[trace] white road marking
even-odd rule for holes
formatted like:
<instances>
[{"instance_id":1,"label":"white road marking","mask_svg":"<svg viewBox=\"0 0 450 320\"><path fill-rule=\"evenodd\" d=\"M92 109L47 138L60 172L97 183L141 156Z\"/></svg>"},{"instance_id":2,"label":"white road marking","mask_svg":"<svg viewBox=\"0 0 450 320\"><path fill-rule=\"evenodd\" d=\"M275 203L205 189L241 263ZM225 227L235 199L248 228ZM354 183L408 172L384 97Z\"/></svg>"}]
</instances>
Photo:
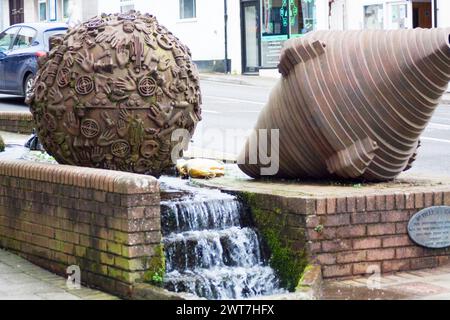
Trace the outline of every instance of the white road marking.
<instances>
[{"instance_id":1,"label":"white road marking","mask_svg":"<svg viewBox=\"0 0 450 320\"><path fill-rule=\"evenodd\" d=\"M424 140L434 141L437 142L450 143L450 140L436 138L426 137L422 137L419 139Z\"/></svg>"},{"instance_id":2,"label":"white road marking","mask_svg":"<svg viewBox=\"0 0 450 320\"><path fill-rule=\"evenodd\" d=\"M207 113L216 114L220 114L220 112L212 110L208 110L202 109L202 113Z\"/></svg>"},{"instance_id":3,"label":"white road marking","mask_svg":"<svg viewBox=\"0 0 450 320\"><path fill-rule=\"evenodd\" d=\"M258 102L249 100L230 98L226 97L214 96L209 96L207 95L202 97L206 98L215 99L227 101L238 103L245 103L259 105L263 106L267 103L263 102Z\"/></svg>"},{"instance_id":4,"label":"white road marking","mask_svg":"<svg viewBox=\"0 0 450 320\"><path fill-rule=\"evenodd\" d=\"M430 123L428 127L437 129L446 130L450 130L450 125L446 124L431 122Z\"/></svg>"},{"instance_id":5,"label":"white road marking","mask_svg":"<svg viewBox=\"0 0 450 320\"><path fill-rule=\"evenodd\" d=\"M270 90L276 83L276 81L274 81L273 85L251 85L242 83L237 83L225 82L217 81L206 79L200 79L200 83L205 82L207 82L212 85L216 85L221 87L225 86L240 87L245 87L257 89Z\"/></svg>"}]
</instances>

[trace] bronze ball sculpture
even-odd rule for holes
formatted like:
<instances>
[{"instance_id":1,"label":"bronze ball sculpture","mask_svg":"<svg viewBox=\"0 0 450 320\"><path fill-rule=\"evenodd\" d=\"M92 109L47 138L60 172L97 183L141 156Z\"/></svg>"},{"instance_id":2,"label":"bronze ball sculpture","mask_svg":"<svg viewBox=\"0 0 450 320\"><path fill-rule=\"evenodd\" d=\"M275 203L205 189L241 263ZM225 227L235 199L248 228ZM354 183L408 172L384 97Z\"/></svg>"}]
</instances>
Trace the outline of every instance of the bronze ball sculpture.
<instances>
[{"instance_id":1,"label":"bronze ball sculpture","mask_svg":"<svg viewBox=\"0 0 450 320\"><path fill-rule=\"evenodd\" d=\"M172 166L171 152L178 141L171 141L171 134L177 129L185 129L192 135L197 124L201 119L201 97L198 72L192 60L190 50L151 15L131 11L124 14L103 14L71 29L62 37L52 38L52 48L47 57L40 61L40 68L35 78L34 87L27 97L36 125L37 133L46 151L53 156L59 163L133 172L158 176L166 169Z\"/></svg>"}]
</instances>

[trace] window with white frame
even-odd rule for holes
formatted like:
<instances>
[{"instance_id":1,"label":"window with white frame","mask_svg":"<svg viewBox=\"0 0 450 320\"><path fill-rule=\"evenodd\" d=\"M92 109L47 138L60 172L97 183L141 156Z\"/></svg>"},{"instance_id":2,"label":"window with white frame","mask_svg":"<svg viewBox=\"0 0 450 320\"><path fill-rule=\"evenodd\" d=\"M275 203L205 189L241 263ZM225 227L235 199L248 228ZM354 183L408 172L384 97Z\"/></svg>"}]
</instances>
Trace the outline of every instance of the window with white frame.
<instances>
[{"instance_id":1,"label":"window with white frame","mask_svg":"<svg viewBox=\"0 0 450 320\"><path fill-rule=\"evenodd\" d=\"M134 10L134 1L132 0L120 0L120 9L121 13L126 13L130 11L130 10Z\"/></svg>"},{"instance_id":2,"label":"window with white frame","mask_svg":"<svg viewBox=\"0 0 450 320\"><path fill-rule=\"evenodd\" d=\"M180 19L189 19L196 18L196 0L179 0L180 6Z\"/></svg>"},{"instance_id":3,"label":"window with white frame","mask_svg":"<svg viewBox=\"0 0 450 320\"><path fill-rule=\"evenodd\" d=\"M71 0L62 0L63 17L64 19L68 19L70 16L70 4Z\"/></svg>"},{"instance_id":4,"label":"window with white frame","mask_svg":"<svg viewBox=\"0 0 450 320\"><path fill-rule=\"evenodd\" d=\"M39 21L47 21L47 1L45 0L39 0Z\"/></svg>"},{"instance_id":5,"label":"window with white frame","mask_svg":"<svg viewBox=\"0 0 450 320\"><path fill-rule=\"evenodd\" d=\"M370 5L364 6L364 28L367 29L383 29L384 25L384 19L383 4L373 4L375 5Z\"/></svg>"},{"instance_id":6,"label":"window with white frame","mask_svg":"<svg viewBox=\"0 0 450 320\"><path fill-rule=\"evenodd\" d=\"M48 20L51 21L57 21L57 0L49 0L48 3Z\"/></svg>"}]
</instances>

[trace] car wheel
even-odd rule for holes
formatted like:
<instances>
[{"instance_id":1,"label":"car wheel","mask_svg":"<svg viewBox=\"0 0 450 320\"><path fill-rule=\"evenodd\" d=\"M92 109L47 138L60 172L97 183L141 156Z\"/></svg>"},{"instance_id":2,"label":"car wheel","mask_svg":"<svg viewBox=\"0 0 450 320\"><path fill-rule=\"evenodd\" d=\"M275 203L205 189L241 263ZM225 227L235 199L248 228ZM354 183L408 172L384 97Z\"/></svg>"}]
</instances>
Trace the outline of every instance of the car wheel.
<instances>
[{"instance_id":1,"label":"car wheel","mask_svg":"<svg viewBox=\"0 0 450 320\"><path fill-rule=\"evenodd\" d=\"M28 74L24 81L23 87L23 91L25 98L26 99L29 95L30 94L33 87L34 81L34 75L32 74Z\"/></svg>"}]
</instances>

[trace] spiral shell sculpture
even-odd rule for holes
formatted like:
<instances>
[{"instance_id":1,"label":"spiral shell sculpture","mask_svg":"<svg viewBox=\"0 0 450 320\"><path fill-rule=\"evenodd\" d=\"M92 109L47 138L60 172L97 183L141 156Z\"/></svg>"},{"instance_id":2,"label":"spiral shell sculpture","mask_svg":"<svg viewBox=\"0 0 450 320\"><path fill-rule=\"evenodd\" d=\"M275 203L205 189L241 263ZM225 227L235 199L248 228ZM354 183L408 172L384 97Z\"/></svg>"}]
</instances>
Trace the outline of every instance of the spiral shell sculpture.
<instances>
[{"instance_id":1,"label":"spiral shell sculpture","mask_svg":"<svg viewBox=\"0 0 450 320\"><path fill-rule=\"evenodd\" d=\"M157 176L172 164L171 152L177 142L171 142L171 134L176 129L185 129L192 135L196 125L201 119L201 98L198 72L191 59L190 51L151 15L132 11L125 14L101 15L69 30L64 37L51 39L53 48L46 59L40 62L41 66L35 80L34 88L27 99L36 123L38 136L44 147L59 163L149 174Z\"/></svg>"},{"instance_id":2,"label":"spiral shell sculpture","mask_svg":"<svg viewBox=\"0 0 450 320\"><path fill-rule=\"evenodd\" d=\"M279 69L282 77L271 93L268 103L259 116L255 129L279 129L279 169L276 178L319 178L360 179L374 181L383 181L393 179L403 171L409 169L416 156L419 140L450 80L450 47L449 43L450 29L415 29L409 30L375 31L318 31L301 38L289 40L283 49ZM238 159L241 169L252 177L260 177L262 165L260 160L252 162L249 156L250 146L259 144L256 135L248 140ZM258 152L268 154L266 149L259 147Z\"/></svg>"}]
</instances>

